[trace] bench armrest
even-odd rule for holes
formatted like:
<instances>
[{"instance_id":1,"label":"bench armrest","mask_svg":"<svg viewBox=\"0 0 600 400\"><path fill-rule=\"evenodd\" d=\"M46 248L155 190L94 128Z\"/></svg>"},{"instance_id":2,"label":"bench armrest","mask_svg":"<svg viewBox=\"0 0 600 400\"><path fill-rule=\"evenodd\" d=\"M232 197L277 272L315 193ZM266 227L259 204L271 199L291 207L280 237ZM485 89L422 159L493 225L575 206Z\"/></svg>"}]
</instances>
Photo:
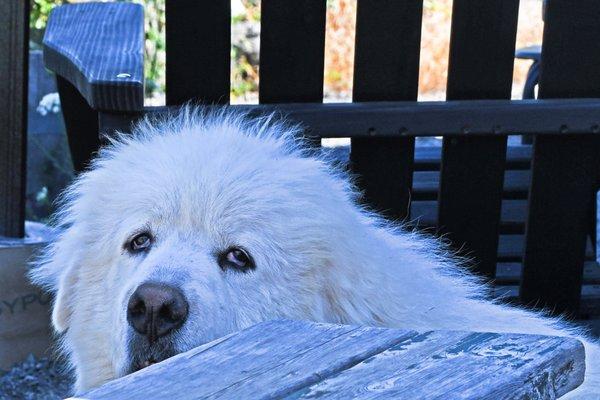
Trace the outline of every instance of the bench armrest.
<instances>
[{"instance_id":1,"label":"bench armrest","mask_svg":"<svg viewBox=\"0 0 600 400\"><path fill-rule=\"evenodd\" d=\"M135 111L143 108L144 92L144 22L143 7L137 4L117 2L119 3L89 3L66 5L55 8L50 16L43 42L45 66L74 85L93 109L105 111Z\"/></svg>"}]
</instances>

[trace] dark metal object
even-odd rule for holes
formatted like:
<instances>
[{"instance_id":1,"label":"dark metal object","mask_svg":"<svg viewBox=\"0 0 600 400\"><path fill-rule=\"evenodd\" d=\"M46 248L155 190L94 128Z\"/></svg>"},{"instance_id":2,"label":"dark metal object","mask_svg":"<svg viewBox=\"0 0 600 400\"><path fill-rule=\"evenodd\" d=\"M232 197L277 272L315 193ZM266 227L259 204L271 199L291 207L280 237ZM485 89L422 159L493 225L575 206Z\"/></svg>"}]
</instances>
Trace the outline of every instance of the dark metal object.
<instances>
[{"instance_id":1,"label":"dark metal object","mask_svg":"<svg viewBox=\"0 0 600 400\"><path fill-rule=\"evenodd\" d=\"M535 88L539 83L539 79L541 72L541 66L540 62L541 58L541 45L535 45L524 48L518 49L515 54L515 58L520 59L529 59L533 61L527 73L526 79L523 90L522 97L524 99L536 99ZM522 144L533 144L533 139L532 135L522 136Z\"/></svg>"},{"instance_id":2,"label":"dark metal object","mask_svg":"<svg viewBox=\"0 0 600 400\"><path fill-rule=\"evenodd\" d=\"M535 99L535 86L537 86L539 82L540 71L541 49L541 45L535 45L519 49L515 52L515 58L520 59L527 59L533 61L528 71L522 97L524 99Z\"/></svg>"},{"instance_id":3,"label":"dark metal object","mask_svg":"<svg viewBox=\"0 0 600 400\"><path fill-rule=\"evenodd\" d=\"M0 3L0 78L0 136L0 236L17 237L24 237L26 168L27 120L28 52L29 2L20 0L5 0Z\"/></svg>"}]
</instances>

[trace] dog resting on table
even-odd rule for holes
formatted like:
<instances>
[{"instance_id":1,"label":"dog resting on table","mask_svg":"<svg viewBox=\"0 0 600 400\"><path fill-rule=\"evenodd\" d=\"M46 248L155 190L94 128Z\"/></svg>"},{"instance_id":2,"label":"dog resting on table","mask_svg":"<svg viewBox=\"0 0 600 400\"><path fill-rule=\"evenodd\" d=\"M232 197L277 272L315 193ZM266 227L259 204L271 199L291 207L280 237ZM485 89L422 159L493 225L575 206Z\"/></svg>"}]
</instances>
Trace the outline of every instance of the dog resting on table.
<instances>
[{"instance_id":1,"label":"dog resting on table","mask_svg":"<svg viewBox=\"0 0 600 400\"><path fill-rule=\"evenodd\" d=\"M437 329L545 334L576 337L584 342L586 351L586 380L571 397L600 398L600 346L561 321L488 300L486 287L462 268L437 241L385 221L357 205L357 193L345 174L329 165L323 157L310 156L294 138L300 133L299 128L268 118L253 119L230 111L207 112L187 107L175 116L161 121L142 121L132 135L117 137L65 193L57 221L62 234L42 255L32 273L32 279L55 293L52 321L76 374L75 392L79 393L215 339L265 320L283 318L335 323L393 327L423 331Z\"/></svg>"}]
</instances>

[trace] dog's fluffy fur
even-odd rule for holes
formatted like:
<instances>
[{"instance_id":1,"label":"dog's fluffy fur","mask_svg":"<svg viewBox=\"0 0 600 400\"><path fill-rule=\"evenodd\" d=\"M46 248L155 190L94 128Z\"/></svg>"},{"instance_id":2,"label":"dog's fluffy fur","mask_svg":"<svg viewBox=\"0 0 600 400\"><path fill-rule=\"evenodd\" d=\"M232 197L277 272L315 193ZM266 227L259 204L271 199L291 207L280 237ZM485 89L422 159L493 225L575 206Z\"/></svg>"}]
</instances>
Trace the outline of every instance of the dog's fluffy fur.
<instances>
[{"instance_id":1,"label":"dog's fluffy fur","mask_svg":"<svg viewBox=\"0 0 600 400\"><path fill-rule=\"evenodd\" d=\"M600 394L600 346L564 322L488 300L486 287L460 267L460 262L445 251L440 242L386 221L356 205L357 193L345 175L331 166L324 158L307 154L294 138L300 130L269 118L253 119L227 111L208 113L186 107L180 114L159 122L142 121L131 136L121 136L112 142L66 192L57 220L63 233L43 254L32 274L33 281L56 293L52 319L56 331L62 334L62 345L76 371L76 393L128 373L132 356L134 335L126 320L127 299L142 282L158 281L179 287L188 299L191 311L184 325L167 339L176 354L261 321L277 318L302 319L335 323L396 327L423 331L436 329L530 333L577 337L585 343L587 360L585 384L572 395L587 398ZM245 247L256 261L256 269L247 273L219 269L215 254L233 245ZM156 237L152 247L146 255L131 255L124 249L128 239L139 230L148 230Z\"/></svg>"}]
</instances>

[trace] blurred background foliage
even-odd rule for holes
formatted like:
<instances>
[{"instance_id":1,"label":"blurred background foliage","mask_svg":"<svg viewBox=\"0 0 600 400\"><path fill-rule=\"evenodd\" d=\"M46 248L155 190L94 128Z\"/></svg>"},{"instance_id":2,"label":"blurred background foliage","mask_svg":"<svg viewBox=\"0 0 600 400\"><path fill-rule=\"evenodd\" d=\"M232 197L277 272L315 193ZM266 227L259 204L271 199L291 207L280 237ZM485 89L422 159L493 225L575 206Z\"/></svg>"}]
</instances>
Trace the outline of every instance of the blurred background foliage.
<instances>
[{"instance_id":1,"label":"blurred background foliage","mask_svg":"<svg viewBox=\"0 0 600 400\"><path fill-rule=\"evenodd\" d=\"M47 23L48 17L52 8L63 3L63 0L31 0L30 17L30 35L32 42L40 44L43 33L43 31Z\"/></svg>"}]
</instances>

